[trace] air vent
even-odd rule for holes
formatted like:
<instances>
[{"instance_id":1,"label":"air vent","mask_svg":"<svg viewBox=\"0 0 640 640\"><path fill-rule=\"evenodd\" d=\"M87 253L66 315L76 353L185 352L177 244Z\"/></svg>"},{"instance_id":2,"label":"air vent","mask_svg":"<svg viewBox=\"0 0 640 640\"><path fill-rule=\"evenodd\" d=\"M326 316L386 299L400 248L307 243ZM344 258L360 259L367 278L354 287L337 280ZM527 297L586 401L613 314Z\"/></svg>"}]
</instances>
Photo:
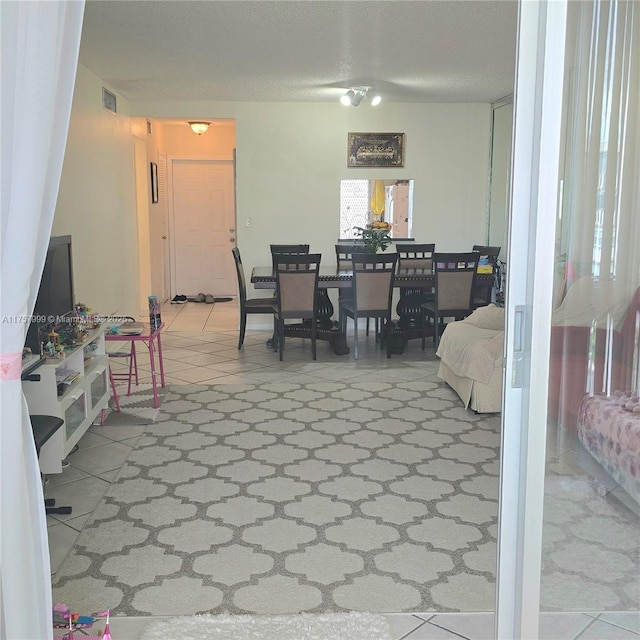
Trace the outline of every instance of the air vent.
<instances>
[{"instance_id":1,"label":"air vent","mask_svg":"<svg viewBox=\"0 0 640 640\"><path fill-rule=\"evenodd\" d=\"M105 88L103 86L103 105L105 109L115 114L117 113L116 96Z\"/></svg>"},{"instance_id":2,"label":"air vent","mask_svg":"<svg viewBox=\"0 0 640 640\"><path fill-rule=\"evenodd\" d=\"M147 135L152 135L152 125L150 121L146 119Z\"/></svg>"}]
</instances>

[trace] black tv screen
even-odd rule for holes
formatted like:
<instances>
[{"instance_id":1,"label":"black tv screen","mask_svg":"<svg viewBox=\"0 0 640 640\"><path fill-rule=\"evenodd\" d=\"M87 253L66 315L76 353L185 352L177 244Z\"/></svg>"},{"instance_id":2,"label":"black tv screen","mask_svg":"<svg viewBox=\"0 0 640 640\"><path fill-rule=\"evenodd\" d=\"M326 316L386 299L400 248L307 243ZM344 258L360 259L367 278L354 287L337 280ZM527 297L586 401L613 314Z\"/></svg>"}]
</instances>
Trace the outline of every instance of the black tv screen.
<instances>
[{"instance_id":1,"label":"black tv screen","mask_svg":"<svg viewBox=\"0 0 640 640\"><path fill-rule=\"evenodd\" d=\"M74 310L74 299L71 236L65 236L51 237L33 315L33 322L30 323L25 344L35 353L40 352L40 340L39 331L48 324L58 323L60 317Z\"/></svg>"}]
</instances>

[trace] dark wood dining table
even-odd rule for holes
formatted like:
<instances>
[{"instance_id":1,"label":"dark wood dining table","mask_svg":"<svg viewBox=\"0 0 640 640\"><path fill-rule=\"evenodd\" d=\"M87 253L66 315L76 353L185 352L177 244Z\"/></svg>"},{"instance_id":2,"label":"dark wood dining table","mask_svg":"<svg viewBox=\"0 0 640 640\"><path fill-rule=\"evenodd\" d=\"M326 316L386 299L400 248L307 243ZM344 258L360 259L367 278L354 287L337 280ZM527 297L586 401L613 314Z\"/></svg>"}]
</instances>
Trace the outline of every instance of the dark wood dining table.
<instances>
[{"instance_id":1,"label":"dark wood dining table","mask_svg":"<svg viewBox=\"0 0 640 640\"><path fill-rule=\"evenodd\" d=\"M422 337L422 311L420 306L425 299L425 295L435 291L435 275L431 269L409 268L405 269L399 268L395 274L394 286L400 293L396 309L398 316L392 335L392 353L403 353L407 340ZM328 289L351 289L353 274L351 270L345 270L330 266L321 266L319 277L319 306L318 313L319 327L318 338L330 341L336 353L350 353L344 338L340 333L333 319L334 309L328 294ZM276 278L271 266L258 266L253 268L251 275L251 282L256 289L276 289ZM493 282L493 274L477 274L477 279L491 286Z\"/></svg>"}]
</instances>

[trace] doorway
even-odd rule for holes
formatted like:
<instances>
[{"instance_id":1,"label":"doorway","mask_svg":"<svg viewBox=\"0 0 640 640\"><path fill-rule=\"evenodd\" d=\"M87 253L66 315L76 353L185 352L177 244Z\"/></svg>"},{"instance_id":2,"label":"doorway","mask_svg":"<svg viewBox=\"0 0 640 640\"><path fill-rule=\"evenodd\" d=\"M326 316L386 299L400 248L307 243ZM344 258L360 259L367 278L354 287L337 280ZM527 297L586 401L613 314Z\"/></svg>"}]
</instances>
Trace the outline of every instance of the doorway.
<instances>
[{"instance_id":1,"label":"doorway","mask_svg":"<svg viewBox=\"0 0 640 640\"><path fill-rule=\"evenodd\" d=\"M235 295L236 291L235 276L231 250L235 245L235 211L233 162L228 160L202 160L173 158L171 162L171 177L172 193L170 210L171 238L171 290L173 295L195 296L199 293L211 294L215 297Z\"/></svg>"}]
</instances>

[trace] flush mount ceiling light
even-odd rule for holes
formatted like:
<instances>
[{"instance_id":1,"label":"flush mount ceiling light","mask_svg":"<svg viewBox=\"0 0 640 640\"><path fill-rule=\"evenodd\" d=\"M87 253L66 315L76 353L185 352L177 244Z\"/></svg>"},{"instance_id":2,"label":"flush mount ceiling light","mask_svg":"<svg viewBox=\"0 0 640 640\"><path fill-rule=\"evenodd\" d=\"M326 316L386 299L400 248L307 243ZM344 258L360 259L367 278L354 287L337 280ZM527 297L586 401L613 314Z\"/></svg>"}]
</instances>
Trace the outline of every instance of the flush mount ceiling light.
<instances>
[{"instance_id":1,"label":"flush mount ceiling light","mask_svg":"<svg viewBox=\"0 0 640 640\"><path fill-rule=\"evenodd\" d=\"M201 135L207 131L210 125L210 122L189 122L190 128L191 126L192 131L198 135Z\"/></svg>"}]
</instances>

